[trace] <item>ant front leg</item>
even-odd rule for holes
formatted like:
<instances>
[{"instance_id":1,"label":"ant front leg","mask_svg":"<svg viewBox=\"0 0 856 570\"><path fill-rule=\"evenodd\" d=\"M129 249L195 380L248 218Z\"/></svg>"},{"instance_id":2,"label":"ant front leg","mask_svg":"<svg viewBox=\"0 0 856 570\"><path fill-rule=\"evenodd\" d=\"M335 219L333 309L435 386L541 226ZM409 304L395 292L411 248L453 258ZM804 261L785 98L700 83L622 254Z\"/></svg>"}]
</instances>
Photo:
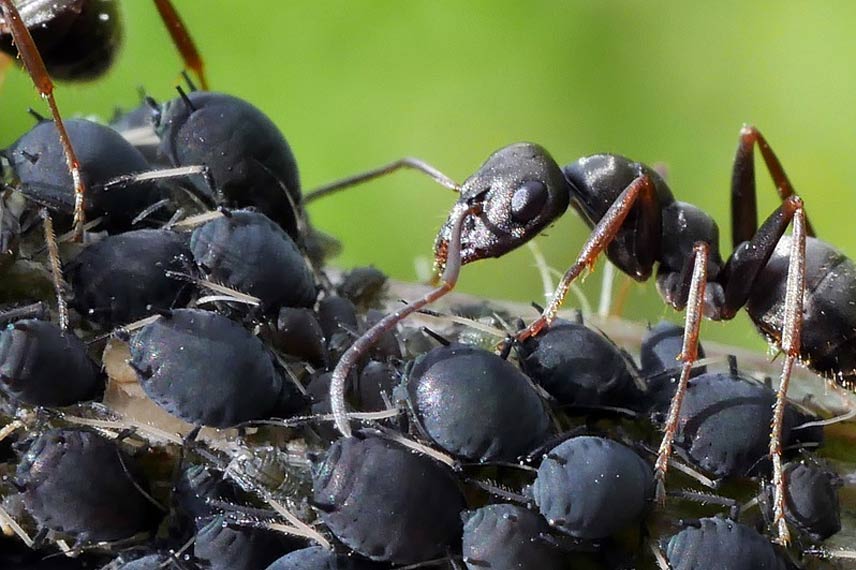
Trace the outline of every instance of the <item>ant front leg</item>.
<instances>
[{"instance_id":1,"label":"ant front leg","mask_svg":"<svg viewBox=\"0 0 856 570\"><path fill-rule=\"evenodd\" d=\"M79 162L65 127L53 93L54 86L43 61L41 55L19 13L13 0L0 0L0 9L10 29L14 43L17 47L21 61L28 72L41 97L47 101L54 121L73 182L75 199L74 208L74 238L79 241L82 237L85 223L84 201L86 189L82 176Z\"/></svg>"},{"instance_id":2,"label":"ant front leg","mask_svg":"<svg viewBox=\"0 0 856 570\"><path fill-rule=\"evenodd\" d=\"M746 125L741 129L739 142L735 157L732 174L731 202L732 234L733 247L737 248L740 244L751 239L757 232L757 200L753 150L757 144L780 198L783 202L792 196L796 196L796 192L788 178L781 163L759 130L753 126ZM806 216L806 234L814 238L815 233Z\"/></svg>"},{"instance_id":3,"label":"ant front leg","mask_svg":"<svg viewBox=\"0 0 856 570\"><path fill-rule=\"evenodd\" d=\"M461 245L461 237L464 221L468 216L480 213L481 206L472 206L460 211L454 220L445 267L438 286L421 297L398 310L385 316L355 341L343 355L332 373L329 392L332 412L337 429L345 437L351 437L352 433L347 416L345 402L346 383L351 371L372 346L406 317L442 297L451 291L457 282L462 264Z\"/></svg>"},{"instance_id":4,"label":"ant front leg","mask_svg":"<svg viewBox=\"0 0 856 570\"><path fill-rule=\"evenodd\" d=\"M603 251L617 236L627 216L638 200L642 207L640 216L643 229L637 230L644 234L657 233L659 242L660 225L652 222L656 218L659 222L660 210L653 184L648 176L643 174L634 179L622 192L610 207L595 227L574 264L566 271L555 291L551 300L538 319L516 335L514 340L521 342L537 334L554 320L572 284L586 268L592 269L598 257Z\"/></svg>"}]
</instances>

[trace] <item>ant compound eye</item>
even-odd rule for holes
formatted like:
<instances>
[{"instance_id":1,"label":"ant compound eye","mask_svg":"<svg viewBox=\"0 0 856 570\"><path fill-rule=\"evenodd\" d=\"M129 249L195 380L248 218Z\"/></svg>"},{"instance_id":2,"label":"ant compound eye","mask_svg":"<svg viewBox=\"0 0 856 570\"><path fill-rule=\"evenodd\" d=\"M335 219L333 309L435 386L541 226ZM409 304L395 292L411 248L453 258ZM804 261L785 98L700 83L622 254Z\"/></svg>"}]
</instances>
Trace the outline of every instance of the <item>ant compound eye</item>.
<instances>
[{"instance_id":1,"label":"ant compound eye","mask_svg":"<svg viewBox=\"0 0 856 570\"><path fill-rule=\"evenodd\" d=\"M548 193L546 185L539 181L528 181L521 185L513 194L511 204L511 211L513 220L518 223L523 224L527 223L536 217L542 210L547 201Z\"/></svg>"}]
</instances>

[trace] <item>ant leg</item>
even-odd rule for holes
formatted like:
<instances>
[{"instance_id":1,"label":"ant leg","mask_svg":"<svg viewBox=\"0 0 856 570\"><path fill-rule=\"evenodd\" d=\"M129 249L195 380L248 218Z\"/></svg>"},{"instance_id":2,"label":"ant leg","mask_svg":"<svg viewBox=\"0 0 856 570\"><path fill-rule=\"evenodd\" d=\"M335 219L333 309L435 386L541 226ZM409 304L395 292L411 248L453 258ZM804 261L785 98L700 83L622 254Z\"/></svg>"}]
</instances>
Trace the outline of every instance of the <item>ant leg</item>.
<instances>
[{"instance_id":1,"label":"ant leg","mask_svg":"<svg viewBox=\"0 0 856 570\"><path fill-rule=\"evenodd\" d=\"M28 72L41 97L47 101L54 121L73 182L75 195L74 216L75 240L79 241L82 237L85 222L84 201L86 188L82 178L80 165L65 127L55 99L53 93L53 83L45 67L44 63L29 31L23 22L13 0L0 0L0 11L4 16L11 31L13 40L18 50L20 58Z\"/></svg>"},{"instance_id":2,"label":"ant leg","mask_svg":"<svg viewBox=\"0 0 856 570\"><path fill-rule=\"evenodd\" d=\"M197 77L203 90L208 90L208 84L204 70L204 63L186 26L170 0L153 0L156 6L161 18L170 34L173 42L184 60L185 66L191 69Z\"/></svg>"},{"instance_id":3,"label":"ant leg","mask_svg":"<svg viewBox=\"0 0 856 570\"><path fill-rule=\"evenodd\" d=\"M333 371L330 383L330 401L336 427L343 436L348 437L352 435L345 407L345 387L348 376L360 358L390 330L406 317L442 297L453 289L457 281L461 267L461 236L463 223L467 216L479 213L480 207L476 206L460 211L454 222L450 239L448 259L439 286L431 290L420 298L385 316L355 341L343 355Z\"/></svg>"},{"instance_id":4,"label":"ant leg","mask_svg":"<svg viewBox=\"0 0 856 570\"><path fill-rule=\"evenodd\" d=\"M773 464L774 504L774 517L773 522L777 529L778 544L787 545L790 541L790 535L785 518L785 484L782 460L782 430L787 391L794 364L799 357L805 287L805 242L807 230L807 222L803 208L799 206L793 215L793 230L785 297L784 320L780 346L785 355L771 427L770 452Z\"/></svg>"},{"instance_id":5,"label":"ant leg","mask_svg":"<svg viewBox=\"0 0 856 570\"><path fill-rule=\"evenodd\" d=\"M387 175L404 168L410 168L424 173L443 186L457 192L461 191L460 186L450 178L429 164L417 158L406 157L383 166L322 186L304 194L303 200L304 204L346 188L360 184Z\"/></svg>"},{"instance_id":6,"label":"ant leg","mask_svg":"<svg viewBox=\"0 0 856 570\"><path fill-rule=\"evenodd\" d=\"M698 357L698 346L700 325L703 317L704 297L707 279L708 259L710 245L704 242L698 242L694 245L692 257L687 260L686 268L692 261L692 272L689 286L681 291L679 302L687 306L683 339L680 359L682 363L679 383L671 402L665 426L664 436L658 451L658 456L655 464L656 498L659 503L664 503L666 498L664 482L673 443L677 430L681 405L686 392L688 383L694 364Z\"/></svg>"},{"instance_id":7,"label":"ant leg","mask_svg":"<svg viewBox=\"0 0 856 570\"><path fill-rule=\"evenodd\" d=\"M784 315L779 347L785 355L771 429L770 454L773 462L774 504L774 521L778 534L778 542L786 545L791 538L784 517L785 497L785 484L781 457L782 451L781 437L787 390L794 364L799 357L805 283L805 241L807 233L807 222L802 199L794 195L789 197L764 223L751 240L742 244L728 260L725 278L725 304L722 309L722 318L730 318L746 303L758 273L765 266L788 226L793 222L793 230L786 285Z\"/></svg>"},{"instance_id":8,"label":"ant leg","mask_svg":"<svg viewBox=\"0 0 856 570\"><path fill-rule=\"evenodd\" d=\"M783 202L796 194L779 160L759 130L753 126L746 125L741 129L739 142L735 157L732 174L731 204L732 234L733 248L738 247L740 243L750 240L755 235L757 228L757 213L756 190L753 149L757 144L780 198ZM806 217L806 230L808 236L816 236L812 227Z\"/></svg>"},{"instance_id":9,"label":"ant leg","mask_svg":"<svg viewBox=\"0 0 856 570\"><path fill-rule=\"evenodd\" d=\"M40 212L43 222L44 237L47 248L53 283L57 300L57 307L59 323L59 328L64 331L67 330L69 322L68 311L64 293L66 286L63 279L61 262L55 233L52 219L49 212L46 208L41 208Z\"/></svg>"},{"instance_id":10,"label":"ant leg","mask_svg":"<svg viewBox=\"0 0 856 570\"><path fill-rule=\"evenodd\" d=\"M650 206L655 205L656 197L654 187L647 175L641 175L628 185L609 208L593 230L576 261L565 273L555 291L552 298L540 317L515 336L516 341L521 342L532 336L536 335L553 321L568 292L571 285L586 268L592 269L599 255L613 240L621 228L628 214L639 198L643 203L643 212L651 210Z\"/></svg>"}]
</instances>

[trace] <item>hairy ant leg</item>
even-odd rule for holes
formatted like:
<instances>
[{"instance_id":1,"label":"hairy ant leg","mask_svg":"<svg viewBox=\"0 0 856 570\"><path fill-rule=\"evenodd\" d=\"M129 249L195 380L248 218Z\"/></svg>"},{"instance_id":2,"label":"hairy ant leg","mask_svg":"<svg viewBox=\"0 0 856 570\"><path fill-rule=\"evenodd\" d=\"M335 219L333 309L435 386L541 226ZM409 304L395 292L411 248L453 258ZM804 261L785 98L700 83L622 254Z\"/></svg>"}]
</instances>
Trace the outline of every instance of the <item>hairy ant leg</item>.
<instances>
[{"instance_id":1,"label":"hairy ant leg","mask_svg":"<svg viewBox=\"0 0 856 570\"><path fill-rule=\"evenodd\" d=\"M461 234L464 221L470 216L479 213L480 206L472 206L460 211L455 219L443 271L439 285L418 299L387 315L357 339L343 355L333 372L330 383L331 409L335 419L335 425L343 436L351 437L352 433L347 417L345 406L345 391L347 379L351 371L359 360L379 339L399 322L414 312L444 296L453 289L457 281L462 264L461 259Z\"/></svg>"},{"instance_id":2,"label":"hairy ant leg","mask_svg":"<svg viewBox=\"0 0 856 570\"><path fill-rule=\"evenodd\" d=\"M162 20L168 31L186 66L193 71L200 83L201 88L206 91L209 89L204 69L204 62L186 26L170 0L153 0Z\"/></svg>"},{"instance_id":3,"label":"hairy ant leg","mask_svg":"<svg viewBox=\"0 0 856 570\"><path fill-rule=\"evenodd\" d=\"M755 175L753 150L757 144L780 198L783 202L796 193L779 160L760 131L755 126L745 125L741 130L732 173L731 204L732 234L733 247L737 248L740 244L751 239L755 235L758 225ZM815 237L815 231L806 216L806 236Z\"/></svg>"},{"instance_id":4,"label":"hairy ant leg","mask_svg":"<svg viewBox=\"0 0 856 570\"><path fill-rule=\"evenodd\" d=\"M86 186L83 180L79 161L69 138L53 93L54 86L39 52L28 29L22 20L13 0L0 0L0 10L6 20L12 34L14 42L18 48L20 57L41 97L47 101L55 124L74 186L75 199L74 208L74 238L78 241L82 239L85 222L84 202L86 191Z\"/></svg>"},{"instance_id":5,"label":"hairy ant leg","mask_svg":"<svg viewBox=\"0 0 856 570\"><path fill-rule=\"evenodd\" d=\"M704 312L704 304L710 246L704 242L699 242L694 245L692 257L688 258L682 274L682 284L678 300L686 309L685 323L680 356L681 363L681 373L676 391L671 401L662 440L655 465L656 498L659 503L664 503L666 498L665 487L665 477L678 425L680 410L695 363L698 359L699 331Z\"/></svg>"},{"instance_id":6,"label":"hairy ant leg","mask_svg":"<svg viewBox=\"0 0 856 570\"><path fill-rule=\"evenodd\" d=\"M540 316L525 329L516 334L515 340L521 342L532 336L536 335L553 321L567 294L572 283L580 276L584 269L593 267L598 257L617 235L629 213L638 200L642 208L639 231L645 235L658 233L660 211L653 185L649 177L643 174L635 179L625 188L593 230L576 261L565 273L555 291L551 300ZM638 241L648 243L644 239Z\"/></svg>"}]
</instances>

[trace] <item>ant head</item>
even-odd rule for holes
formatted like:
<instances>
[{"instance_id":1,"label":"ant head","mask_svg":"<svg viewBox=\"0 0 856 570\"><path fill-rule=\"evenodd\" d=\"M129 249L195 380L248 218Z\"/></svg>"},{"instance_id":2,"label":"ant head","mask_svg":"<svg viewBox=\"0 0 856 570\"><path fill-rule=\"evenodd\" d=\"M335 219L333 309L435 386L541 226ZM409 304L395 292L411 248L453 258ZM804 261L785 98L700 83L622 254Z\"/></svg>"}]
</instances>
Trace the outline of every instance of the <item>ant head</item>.
<instances>
[{"instance_id":1,"label":"ant head","mask_svg":"<svg viewBox=\"0 0 856 570\"><path fill-rule=\"evenodd\" d=\"M492 154L476 173L462 184L460 197L438 234L435 244L435 267L441 270L445 265L453 223L463 209L480 208L480 213L468 216L464 221L461 239L462 264L490 257L499 257L515 249L537 235L540 231L565 212L569 202L569 190L561 169L545 149L533 143L518 143L503 148Z\"/></svg>"}]
</instances>

